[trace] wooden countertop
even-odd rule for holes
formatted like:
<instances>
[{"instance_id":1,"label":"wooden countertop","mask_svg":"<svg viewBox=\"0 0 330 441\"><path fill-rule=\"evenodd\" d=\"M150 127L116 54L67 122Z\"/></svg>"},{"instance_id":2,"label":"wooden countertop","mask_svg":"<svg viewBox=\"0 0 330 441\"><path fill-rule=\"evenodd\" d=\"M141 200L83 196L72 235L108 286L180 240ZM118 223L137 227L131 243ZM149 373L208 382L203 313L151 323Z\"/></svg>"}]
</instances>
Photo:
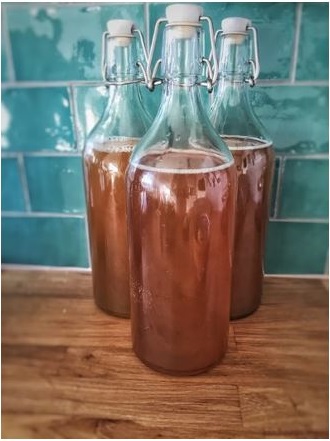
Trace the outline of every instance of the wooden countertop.
<instances>
[{"instance_id":1,"label":"wooden countertop","mask_svg":"<svg viewBox=\"0 0 330 441\"><path fill-rule=\"evenodd\" d=\"M170 377L154 372L143 365L131 352L129 321L108 316L95 307L91 295L91 279L88 273L6 270L2 276L2 438L53 438L246 438L328 438L328 295L320 280L267 278L262 306L253 316L231 323L229 350L222 364L208 373L194 377Z\"/></svg>"}]
</instances>

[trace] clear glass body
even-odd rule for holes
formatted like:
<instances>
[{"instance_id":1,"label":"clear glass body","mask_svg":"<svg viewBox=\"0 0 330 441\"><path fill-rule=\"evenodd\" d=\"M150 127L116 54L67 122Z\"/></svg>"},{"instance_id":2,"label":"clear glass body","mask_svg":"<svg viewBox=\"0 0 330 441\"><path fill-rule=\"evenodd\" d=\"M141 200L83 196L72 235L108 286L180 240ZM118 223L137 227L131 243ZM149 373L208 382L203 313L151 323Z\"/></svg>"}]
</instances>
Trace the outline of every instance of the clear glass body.
<instances>
[{"instance_id":1,"label":"clear glass body","mask_svg":"<svg viewBox=\"0 0 330 441\"><path fill-rule=\"evenodd\" d=\"M219 72L220 77L211 108L210 117L215 128L225 141L232 152L235 162L238 185L235 228L233 274L231 304L231 318L235 319L249 315L259 307L261 299L263 279L263 263L265 243L265 235L269 212L269 204L274 163L275 157L271 141L262 125L255 115L251 106L249 94L249 87L246 81L249 69L248 63L250 50L248 36L230 34L222 36Z\"/></svg>"},{"instance_id":2,"label":"clear glass body","mask_svg":"<svg viewBox=\"0 0 330 441\"><path fill-rule=\"evenodd\" d=\"M198 82L200 71L200 31L198 27L166 26L163 48L164 85L161 106L151 128L138 144L132 155L127 173L128 212L131 288L131 316L133 348L138 357L146 364L156 370L175 375L195 374L206 370L218 363L226 351L228 335L231 279L231 259L236 181L232 155L212 126L201 104Z\"/></svg>"},{"instance_id":3,"label":"clear glass body","mask_svg":"<svg viewBox=\"0 0 330 441\"><path fill-rule=\"evenodd\" d=\"M125 173L133 147L149 128L151 122L142 105L138 83L112 85L108 87L109 94L108 103L99 122L92 131L87 140L84 152L84 169L90 244L92 264L93 292L96 304L105 311L116 316L129 317L130 311L128 251L127 237ZM110 81L125 82L137 79L135 41L128 38L117 41L113 36L108 43L108 54L107 77Z\"/></svg>"}]
</instances>

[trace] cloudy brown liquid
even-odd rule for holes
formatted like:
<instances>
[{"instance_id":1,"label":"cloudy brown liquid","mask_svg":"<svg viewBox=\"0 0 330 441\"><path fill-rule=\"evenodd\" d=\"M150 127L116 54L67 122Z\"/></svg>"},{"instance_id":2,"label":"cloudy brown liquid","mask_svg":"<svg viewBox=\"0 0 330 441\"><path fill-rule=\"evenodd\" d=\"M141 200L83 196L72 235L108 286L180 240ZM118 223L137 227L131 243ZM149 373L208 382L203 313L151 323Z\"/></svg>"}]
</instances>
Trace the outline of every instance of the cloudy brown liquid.
<instances>
[{"instance_id":1,"label":"cloudy brown liquid","mask_svg":"<svg viewBox=\"0 0 330 441\"><path fill-rule=\"evenodd\" d=\"M133 348L137 355L144 363L157 370L172 374L195 374L206 370L217 363L224 355L227 347L230 301L231 277L231 256L234 224L235 172L233 165L224 166L218 156L207 156L189 151L185 154L168 151L162 155L150 155L144 158L138 167L130 166L127 176L131 282L131 309Z\"/></svg>"},{"instance_id":2,"label":"cloudy brown liquid","mask_svg":"<svg viewBox=\"0 0 330 441\"><path fill-rule=\"evenodd\" d=\"M257 139L249 138L245 139L232 137L222 137L230 148L234 158L238 180L236 214L234 248L233 274L231 304L231 318L235 319L249 315L257 309L261 302L263 279L263 264L265 244L265 235L269 214L269 205L274 163L274 153L271 145Z\"/></svg>"},{"instance_id":3,"label":"cloudy brown liquid","mask_svg":"<svg viewBox=\"0 0 330 441\"><path fill-rule=\"evenodd\" d=\"M97 146L85 155L84 159L90 243L92 262L93 294L96 304L102 309L111 314L123 317L129 317L130 310L129 287L129 272L127 234L125 175L132 149L137 141L131 140L127 141L118 141Z\"/></svg>"}]
</instances>

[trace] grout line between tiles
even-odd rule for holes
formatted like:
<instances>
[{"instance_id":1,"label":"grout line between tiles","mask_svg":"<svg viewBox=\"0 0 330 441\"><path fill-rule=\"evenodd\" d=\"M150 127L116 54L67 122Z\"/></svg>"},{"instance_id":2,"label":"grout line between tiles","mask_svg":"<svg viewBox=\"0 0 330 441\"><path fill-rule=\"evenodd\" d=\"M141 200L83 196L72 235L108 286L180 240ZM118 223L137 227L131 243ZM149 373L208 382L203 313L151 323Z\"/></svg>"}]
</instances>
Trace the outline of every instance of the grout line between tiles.
<instances>
[{"instance_id":1,"label":"grout line between tiles","mask_svg":"<svg viewBox=\"0 0 330 441\"><path fill-rule=\"evenodd\" d=\"M1 151L1 158L17 158L17 156L21 154L25 157L82 157L82 150L72 151L67 151L45 150L39 151L23 151L11 152ZM289 155L285 153L276 152L276 159L297 160L328 160L330 156L326 153L298 155L293 154Z\"/></svg>"},{"instance_id":2,"label":"grout line between tiles","mask_svg":"<svg viewBox=\"0 0 330 441\"><path fill-rule=\"evenodd\" d=\"M44 212L40 212L32 211L28 212L8 211L2 211L1 216L4 217L11 217L15 218L20 217L39 218L43 218L47 217L52 218L77 218L84 219L85 217L86 216L82 213L79 214L75 213L64 213Z\"/></svg>"},{"instance_id":3,"label":"grout line between tiles","mask_svg":"<svg viewBox=\"0 0 330 441\"><path fill-rule=\"evenodd\" d=\"M296 6L296 12L295 31L294 36L293 51L290 69L290 82L293 83L295 82L296 78L297 65L298 61L299 47L300 34L302 17L302 10L303 6L302 3L297 3Z\"/></svg>"},{"instance_id":4,"label":"grout line between tiles","mask_svg":"<svg viewBox=\"0 0 330 441\"><path fill-rule=\"evenodd\" d=\"M327 80L304 80L292 82L289 80L258 80L257 85L261 87L287 86L296 87L325 87L329 85L329 81Z\"/></svg>"},{"instance_id":5,"label":"grout line between tiles","mask_svg":"<svg viewBox=\"0 0 330 441\"><path fill-rule=\"evenodd\" d=\"M4 158L17 158L17 156L21 153L19 152L3 152L2 150L1 155L1 157Z\"/></svg>"},{"instance_id":6,"label":"grout line between tiles","mask_svg":"<svg viewBox=\"0 0 330 441\"><path fill-rule=\"evenodd\" d=\"M15 158L19 155L21 154L25 156L26 157L79 157L83 156L81 151L74 152L43 151L32 151L30 152L1 152L1 157L4 158Z\"/></svg>"},{"instance_id":7,"label":"grout line between tiles","mask_svg":"<svg viewBox=\"0 0 330 441\"><path fill-rule=\"evenodd\" d=\"M60 80L56 81L52 80L53 81L12 81L6 82L1 84L2 89L23 88L43 88L64 87L68 87L73 86L77 87L96 86L105 86L105 82L100 80L91 81L89 80L83 81L85 80L70 81Z\"/></svg>"},{"instance_id":8,"label":"grout line between tiles","mask_svg":"<svg viewBox=\"0 0 330 441\"><path fill-rule=\"evenodd\" d=\"M49 212L27 211L2 211L1 215L4 217L43 217L66 218L75 218L84 219L87 225L87 217L83 212L79 213L67 213ZM295 223L307 223L326 224L330 223L328 219L320 218L278 218L270 217L270 222Z\"/></svg>"},{"instance_id":9,"label":"grout line between tiles","mask_svg":"<svg viewBox=\"0 0 330 441\"><path fill-rule=\"evenodd\" d=\"M286 159L287 158L283 157L279 159L281 160L280 161L278 173L278 179L276 191L275 205L274 208L274 218L278 218L279 209L281 197L282 184L282 180L284 173Z\"/></svg>"},{"instance_id":10,"label":"grout line between tiles","mask_svg":"<svg viewBox=\"0 0 330 441\"><path fill-rule=\"evenodd\" d=\"M284 166L283 161L284 163L284 158L282 157L278 157L279 161L278 178L277 182L275 199L274 210L274 218L277 218L278 214L281 188L283 171Z\"/></svg>"},{"instance_id":11,"label":"grout line between tiles","mask_svg":"<svg viewBox=\"0 0 330 441\"><path fill-rule=\"evenodd\" d=\"M277 152L276 155L277 158L283 158L287 160L312 160L310 159L319 160L328 160L329 158L329 154L327 153L311 154L307 154L303 155L299 154L295 155L296 154L288 155L284 153L282 154L279 152Z\"/></svg>"},{"instance_id":12,"label":"grout line between tiles","mask_svg":"<svg viewBox=\"0 0 330 441\"><path fill-rule=\"evenodd\" d=\"M6 55L8 62L7 70L10 81L15 82L16 77L15 75L15 71L13 57L12 49L11 45L9 32L7 24L7 20L6 5L2 9L2 14L1 19L2 17L2 27L4 47Z\"/></svg>"},{"instance_id":13,"label":"grout line between tiles","mask_svg":"<svg viewBox=\"0 0 330 441\"><path fill-rule=\"evenodd\" d=\"M25 208L27 212L31 212L31 203L29 191L27 178L24 160L23 154L17 154L17 160L20 173L20 176L23 192L25 204Z\"/></svg>"},{"instance_id":14,"label":"grout line between tiles","mask_svg":"<svg viewBox=\"0 0 330 441\"><path fill-rule=\"evenodd\" d=\"M75 140L75 148L77 152L80 149L81 143L78 127L77 110L76 106L75 93L72 85L70 85L69 87L68 85L69 98L71 115L72 119L73 128Z\"/></svg>"},{"instance_id":15,"label":"grout line between tiles","mask_svg":"<svg viewBox=\"0 0 330 441\"><path fill-rule=\"evenodd\" d=\"M57 80L59 81L11 81L2 83L0 87L4 90L17 89L26 88L27 89L34 88L45 88L68 87L106 87L105 83L101 80L89 81L88 80L67 81ZM296 87L329 87L329 80L318 80L300 81L296 81L293 83L288 80L258 80L257 85L260 87L271 87L280 86L289 87L287 86Z\"/></svg>"}]
</instances>

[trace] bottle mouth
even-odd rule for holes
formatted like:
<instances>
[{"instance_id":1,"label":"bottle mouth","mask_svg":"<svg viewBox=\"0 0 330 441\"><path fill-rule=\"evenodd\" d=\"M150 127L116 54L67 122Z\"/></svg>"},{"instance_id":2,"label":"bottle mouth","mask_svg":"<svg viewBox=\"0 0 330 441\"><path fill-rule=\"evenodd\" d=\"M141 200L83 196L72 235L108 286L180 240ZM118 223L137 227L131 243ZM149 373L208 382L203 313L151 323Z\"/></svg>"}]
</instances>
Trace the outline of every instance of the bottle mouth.
<instances>
[{"instance_id":1,"label":"bottle mouth","mask_svg":"<svg viewBox=\"0 0 330 441\"><path fill-rule=\"evenodd\" d=\"M178 23L171 23L166 25L165 27L169 33L171 37L171 38L178 39L188 39L194 37L199 29L201 29L201 25L198 23L180 22L176 22Z\"/></svg>"},{"instance_id":2,"label":"bottle mouth","mask_svg":"<svg viewBox=\"0 0 330 441\"><path fill-rule=\"evenodd\" d=\"M112 35L108 36L108 40L115 46L125 47L130 45L135 37L136 36L125 34L121 34L123 35Z\"/></svg>"},{"instance_id":3,"label":"bottle mouth","mask_svg":"<svg viewBox=\"0 0 330 441\"><path fill-rule=\"evenodd\" d=\"M181 26L197 27L201 27L201 24L198 22L173 22L165 25L166 28L170 27Z\"/></svg>"}]
</instances>

